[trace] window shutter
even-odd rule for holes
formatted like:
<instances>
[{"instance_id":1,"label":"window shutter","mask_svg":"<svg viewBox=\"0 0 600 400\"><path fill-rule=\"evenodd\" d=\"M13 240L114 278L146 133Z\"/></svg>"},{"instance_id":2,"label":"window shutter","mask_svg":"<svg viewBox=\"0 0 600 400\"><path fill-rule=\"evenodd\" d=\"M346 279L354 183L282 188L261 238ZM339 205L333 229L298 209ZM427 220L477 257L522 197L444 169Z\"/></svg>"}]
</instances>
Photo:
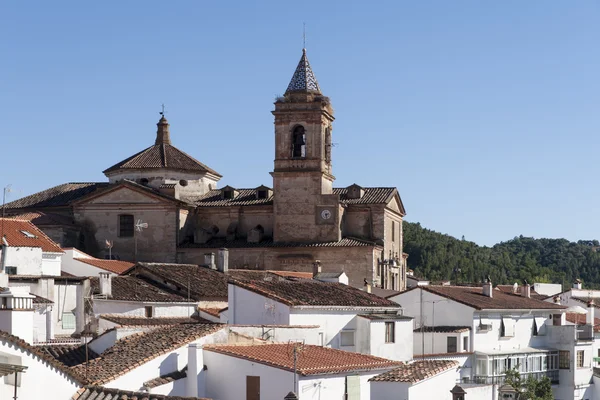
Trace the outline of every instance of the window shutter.
<instances>
[{"instance_id":1,"label":"window shutter","mask_svg":"<svg viewBox=\"0 0 600 400\"><path fill-rule=\"evenodd\" d=\"M347 400L360 400L360 376L347 376L346 378L347 396Z\"/></svg>"},{"instance_id":2,"label":"window shutter","mask_svg":"<svg viewBox=\"0 0 600 400\"><path fill-rule=\"evenodd\" d=\"M514 335L514 321L512 317L502 317L502 323L503 321L505 331L504 336L507 337L513 337Z\"/></svg>"}]
</instances>

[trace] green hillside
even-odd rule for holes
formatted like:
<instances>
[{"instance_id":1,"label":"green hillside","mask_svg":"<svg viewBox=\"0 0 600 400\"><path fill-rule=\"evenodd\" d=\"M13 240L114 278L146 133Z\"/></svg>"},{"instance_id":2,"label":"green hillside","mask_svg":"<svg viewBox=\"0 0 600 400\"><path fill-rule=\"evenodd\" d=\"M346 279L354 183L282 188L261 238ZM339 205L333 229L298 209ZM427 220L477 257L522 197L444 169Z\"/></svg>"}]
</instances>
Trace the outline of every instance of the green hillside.
<instances>
[{"instance_id":1,"label":"green hillside","mask_svg":"<svg viewBox=\"0 0 600 400\"><path fill-rule=\"evenodd\" d=\"M526 280L530 283L537 282L563 283L563 288L569 288L574 280L580 277L584 282L584 288L600 288L600 247L597 240L572 242L565 239L537 239L520 236L508 241L499 243L492 247L480 246L470 241L462 240L424 228L418 223L404 222L404 251L409 254L408 268L413 269L417 275L433 280L451 280L458 283L481 282L489 274L494 284L510 284Z\"/></svg>"}]
</instances>

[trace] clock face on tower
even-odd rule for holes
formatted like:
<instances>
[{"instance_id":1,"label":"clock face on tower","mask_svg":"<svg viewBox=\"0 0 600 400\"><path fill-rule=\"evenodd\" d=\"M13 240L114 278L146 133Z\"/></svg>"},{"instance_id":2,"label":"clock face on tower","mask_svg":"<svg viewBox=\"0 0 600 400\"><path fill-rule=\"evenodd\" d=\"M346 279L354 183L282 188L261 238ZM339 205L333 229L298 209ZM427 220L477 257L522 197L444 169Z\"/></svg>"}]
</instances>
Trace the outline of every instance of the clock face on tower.
<instances>
[{"instance_id":1,"label":"clock face on tower","mask_svg":"<svg viewBox=\"0 0 600 400\"><path fill-rule=\"evenodd\" d=\"M330 210L324 209L326 210L322 210L320 214L322 219L325 220L329 220L332 216L332 214Z\"/></svg>"}]
</instances>

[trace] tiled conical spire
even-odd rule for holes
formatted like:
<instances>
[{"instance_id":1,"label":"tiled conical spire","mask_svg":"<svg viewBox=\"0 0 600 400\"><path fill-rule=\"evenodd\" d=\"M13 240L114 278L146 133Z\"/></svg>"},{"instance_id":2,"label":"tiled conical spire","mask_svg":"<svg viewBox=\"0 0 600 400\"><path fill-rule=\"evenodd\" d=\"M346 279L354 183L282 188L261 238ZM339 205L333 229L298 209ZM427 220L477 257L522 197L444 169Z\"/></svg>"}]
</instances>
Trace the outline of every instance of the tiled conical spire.
<instances>
[{"instance_id":1,"label":"tiled conical spire","mask_svg":"<svg viewBox=\"0 0 600 400\"><path fill-rule=\"evenodd\" d=\"M321 93L318 83L306 55L306 49L303 49L303 54L300 60L292 78L287 88L286 93L295 92L300 92Z\"/></svg>"}]
</instances>

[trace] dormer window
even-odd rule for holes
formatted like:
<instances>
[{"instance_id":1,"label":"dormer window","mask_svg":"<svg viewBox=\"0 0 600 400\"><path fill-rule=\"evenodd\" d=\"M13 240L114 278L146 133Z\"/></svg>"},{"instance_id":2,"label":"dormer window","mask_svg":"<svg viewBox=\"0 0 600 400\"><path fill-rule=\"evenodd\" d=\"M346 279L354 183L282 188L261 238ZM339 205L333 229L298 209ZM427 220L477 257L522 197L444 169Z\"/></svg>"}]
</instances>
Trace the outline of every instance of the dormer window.
<instances>
[{"instance_id":1,"label":"dormer window","mask_svg":"<svg viewBox=\"0 0 600 400\"><path fill-rule=\"evenodd\" d=\"M256 199L268 199L271 195L272 192L270 188L266 186L262 185L257 188L256 189Z\"/></svg>"},{"instance_id":2,"label":"dormer window","mask_svg":"<svg viewBox=\"0 0 600 400\"><path fill-rule=\"evenodd\" d=\"M364 189L360 186L356 184L353 184L347 188L347 198L350 199L359 199L363 197L364 195Z\"/></svg>"},{"instance_id":3,"label":"dormer window","mask_svg":"<svg viewBox=\"0 0 600 400\"><path fill-rule=\"evenodd\" d=\"M294 128L292 136L292 158L302 158L306 157L306 137L305 130L303 126L298 126Z\"/></svg>"},{"instance_id":4,"label":"dormer window","mask_svg":"<svg viewBox=\"0 0 600 400\"><path fill-rule=\"evenodd\" d=\"M234 199L237 195L237 191L233 187L229 186L227 186L221 189L221 195L223 199L230 200Z\"/></svg>"}]
</instances>

